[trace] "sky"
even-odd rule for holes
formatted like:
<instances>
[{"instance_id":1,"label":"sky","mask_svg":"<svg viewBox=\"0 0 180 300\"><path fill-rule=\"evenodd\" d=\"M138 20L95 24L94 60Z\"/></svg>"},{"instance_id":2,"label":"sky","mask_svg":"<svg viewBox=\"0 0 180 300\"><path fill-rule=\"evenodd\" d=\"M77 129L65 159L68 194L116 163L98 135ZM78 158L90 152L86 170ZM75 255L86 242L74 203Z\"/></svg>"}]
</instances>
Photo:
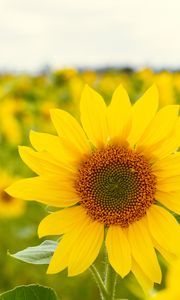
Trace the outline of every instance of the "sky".
<instances>
[{"instance_id":1,"label":"sky","mask_svg":"<svg viewBox=\"0 0 180 300\"><path fill-rule=\"evenodd\" d=\"M35 71L47 65L53 68L74 67L88 67L92 68L96 67L113 66L117 67L122 66L143 67L148 66L158 68L180 68L180 37L179 33L180 27L180 0L0 0L0 70Z\"/></svg>"}]
</instances>

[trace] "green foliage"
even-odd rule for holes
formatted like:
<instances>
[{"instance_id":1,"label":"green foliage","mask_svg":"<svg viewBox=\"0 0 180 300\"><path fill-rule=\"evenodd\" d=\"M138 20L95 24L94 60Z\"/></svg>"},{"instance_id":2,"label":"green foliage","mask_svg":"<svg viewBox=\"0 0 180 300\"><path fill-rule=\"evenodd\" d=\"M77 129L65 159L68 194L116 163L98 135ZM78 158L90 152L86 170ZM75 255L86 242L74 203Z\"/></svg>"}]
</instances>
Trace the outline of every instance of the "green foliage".
<instances>
[{"instance_id":1,"label":"green foliage","mask_svg":"<svg viewBox=\"0 0 180 300\"><path fill-rule=\"evenodd\" d=\"M14 254L8 254L11 256L24 262L34 264L49 264L51 258L58 244L57 242L49 240L47 240L37 246L27 248Z\"/></svg>"},{"instance_id":2,"label":"green foliage","mask_svg":"<svg viewBox=\"0 0 180 300\"><path fill-rule=\"evenodd\" d=\"M38 285L29 285L25 286L20 286L13 289L0 295L0 300L43 300L58 300L58 298L56 294L53 289L46 287Z\"/></svg>"}]
</instances>

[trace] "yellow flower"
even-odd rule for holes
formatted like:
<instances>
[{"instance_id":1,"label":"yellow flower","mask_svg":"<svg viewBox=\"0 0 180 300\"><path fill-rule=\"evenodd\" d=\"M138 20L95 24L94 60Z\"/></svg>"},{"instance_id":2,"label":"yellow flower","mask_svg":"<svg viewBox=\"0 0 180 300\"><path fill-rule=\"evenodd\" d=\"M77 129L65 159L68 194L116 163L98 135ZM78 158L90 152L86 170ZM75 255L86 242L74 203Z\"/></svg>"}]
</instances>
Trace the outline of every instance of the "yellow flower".
<instances>
[{"instance_id":1,"label":"yellow flower","mask_svg":"<svg viewBox=\"0 0 180 300\"><path fill-rule=\"evenodd\" d=\"M88 84L93 85L95 82L97 78L97 75L95 71L89 70L85 70L87 71L83 71L83 74L82 72L81 76L85 83L86 82Z\"/></svg>"},{"instance_id":2,"label":"yellow flower","mask_svg":"<svg viewBox=\"0 0 180 300\"><path fill-rule=\"evenodd\" d=\"M151 300L179 300L180 292L179 277L180 279L180 260L178 260L171 266L169 271L168 272L166 280L166 289L163 290L159 292L150 298L148 299Z\"/></svg>"},{"instance_id":3,"label":"yellow flower","mask_svg":"<svg viewBox=\"0 0 180 300\"><path fill-rule=\"evenodd\" d=\"M1 101L0 110L0 127L1 127L0 131L0 135L2 134L7 139L9 143L14 144L20 143L22 139L22 130L16 116L16 114L20 111L21 107L21 103L17 101L13 98L5 98L5 99Z\"/></svg>"},{"instance_id":4,"label":"yellow flower","mask_svg":"<svg viewBox=\"0 0 180 300\"><path fill-rule=\"evenodd\" d=\"M153 85L132 107L125 89L120 85L115 91L110 104L107 108L100 95L87 86L83 90L80 106L82 129L78 122L69 114L63 110L55 109L51 110L51 117L58 134L58 137L44 133L30 132L30 139L35 151L27 147L20 147L19 151L23 161L39 176L32 178L24 179L12 185L6 191L11 195L28 200L36 200L49 205L64 208L47 216L40 224L38 232L40 236L64 234L52 258L47 273L57 273L68 267L68 275L71 276L79 274L86 270L95 260L101 248L104 238L104 229L107 228L107 233L105 241L110 263L117 273L123 277L132 271L142 286L146 288L151 288L154 282L161 283L161 272L155 249L168 259L176 257L180 252L180 230L177 221L165 207L180 214L180 155L176 151L180 142L180 130L179 105L166 106L157 112L158 106L158 89Z\"/></svg>"},{"instance_id":5,"label":"yellow flower","mask_svg":"<svg viewBox=\"0 0 180 300\"><path fill-rule=\"evenodd\" d=\"M160 102L161 106L169 104L175 104L176 101L174 88L173 83L173 74L169 72L164 72L166 71L159 73L155 75L155 78L154 78L160 92Z\"/></svg>"},{"instance_id":6,"label":"yellow flower","mask_svg":"<svg viewBox=\"0 0 180 300\"><path fill-rule=\"evenodd\" d=\"M1 177L0 184L0 218L15 217L21 215L24 211L24 201L20 199L17 199L12 197L8 194L6 192L4 189L8 187L13 181L13 177L12 179L5 171L1 171L0 174L0 179Z\"/></svg>"}]
</instances>

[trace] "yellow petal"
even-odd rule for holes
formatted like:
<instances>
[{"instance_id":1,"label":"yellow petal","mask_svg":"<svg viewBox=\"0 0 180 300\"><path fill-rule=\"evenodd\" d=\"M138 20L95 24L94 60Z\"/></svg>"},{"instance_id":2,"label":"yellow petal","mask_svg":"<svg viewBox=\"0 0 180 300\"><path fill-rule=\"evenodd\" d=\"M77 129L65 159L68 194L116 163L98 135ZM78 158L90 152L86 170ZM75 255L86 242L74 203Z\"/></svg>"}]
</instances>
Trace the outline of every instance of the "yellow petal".
<instances>
[{"instance_id":1,"label":"yellow petal","mask_svg":"<svg viewBox=\"0 0 180 300\"><path fill-rule=\"evenodd\" d=\"M141 267L137 264L135 260L132 260L132 271L133 273L140 285L143 289L145 294L148 295L151 289L153 288L154 282L147 277L143 271L143 267Z\"/></svg>"},{"instance_id":2,"label":"yellow petal","mask_svg":"<svg viewBox=\"0 0 180 300\"><path fill-rule=\"evenodd\" d=\"M23 179L16 182L6 189L7 193L16 198L19 198L25 200L34 200L53 206L62 207L66 206L70 206L78 202L79 198L71 184L68 182L64 182L54 178L35 177L33 178Z\"/></svg>"},{"instance_id":3,"label":"yellow petal","mask_svg":"<svg viewBox=\"0 0 180 300\"><path fill-rule=\"evenodd\" d=\"M58 109L52 109L51 112L51 118L57 131L60 137L63 137L71 142L80 152L85 153L89 152L90 148L89 144L85 135L85 134L76 119L71 116L70 114L65 111Z\"/></svg>"},{"instance_id":4,"label":"yellow petal","mask_svg":"<svg viewBox=\"0 0 180 300\"><path fill-rule=\"evenodd\" d=\"M171 192L180 190L180 174L179 176L175 176L167 178L158 178L157 176L157 190L165 192Z\"/></svg>"},{"instance_id":5,"label":"yellow petal","mask_svg":"<svg viewBox=\"0 0 180 300\"><path fill-rule=\"evenodd\" d=\"M80 101L81 121L84 129L88 137L92 143L96 146L98 146L102 144L106 144L108 136L107 123L107 109L103 99L99 94L86 85L82 93L81 102Z\"/></svg>"},{"instance_id":6,"label":"yellow petal","mask_svg":"<svg viewBox=\"0 0 180 300\"><path fill-rule=\"evenodd\" d=\"M172 293L176 294L177 298L178 296L177 300L179 298L180 292L179 280L180 276L180 260L178 259L171 267L167 275L166 283L168 288L170 289ZM167 299L169 300L168 297Z\"/></svg>"},{"instance_id":7,"label":"yellow petal","mask_svg":"<svg viewBox=\"0 0 180 300\"><path fill-rule=\"evenodd\" d=\"M54 274L60 272L65 269L68 265L69 256L71 252L76 236L74 233L74 231L71 231L71 232L64 235L58 245L58 246L55 251L50 262L47 272L49 274Z\"/></svg>"},{"instance_id":8,"label":"yellow petal","mask_svg":"<svg viewBox=\"0 0 180 300\"><path fill-rule=\"evenodd\" d=\"M147 229L147 225L144 221L144 219L141 219L141 220L130 225L128 231L128 237L131 249L132 254L134 258L134 259L143 270L147 277L154 282L160 283L161 281L161 272L160 268L155 251L153 247L152 241L150 237L150 235Z\"/></svg>"},{"instance_id":9,"label":"yellow petal","mask_svg":"<svg viewBox=\"0 0 180 300\"><path fill-rule=\"evenodd\" d=\"M177 259L177 256L174 254L167 251L158 244L157 241L155 241L152 237L153 244L154 246L164 258L167 262L172 263Z\"/></svg>"},{"instance_id":10,"label":"yellow petal","mask_svg":"<svg viewBox=\"0 0 180 300\"><path fill-rule=\"evenodd\" d=\"M129 133L131 126L131 103L129 99L128 95L126 91L121 84L115 91L112 98L111 102L108 108L108 127L110 138L118 138L123 140L126 139Z\"/></svg>"},{"instance_id":11,"label":"yellow petal","mask_svg":"<svg viewBox=\"0 0 180 300\"><path fill-rule=\"evenodd\" d=\"M147 299L149 300L178 300L177 295L173 294L175 293L167 289L165 289L160 291L156 294L154 294L156 295Z\"/></svg>"},{"instance_id":12,"label":"yellow petal","mask_svg":"<svg viewBox=\"0 0 180 300\"><path fill-rule=\"evenodd\" d=\"M176 124L178 116L179 110L179 105L168 105L161 109L156 115L149 126L148 126L140 140L138 141L138 145L143 145L147 146L155 144L161 141L169 136L174 128Z\"/></svg>"},{"instance_id":13,"label":"yellow petal","mask_svg":"<svg viewBox=\"0 0 180 300\"><path fill-rule=\"evenodd\" d=\"M143 134L145 130L150 123L154 117L158 107L158 91L155 85L152 86L152 87L148 89L142 97L133 105L132 110L132 126L128 140L131 144L136 144L136 143L140 138Z\"/></svg>"},{"instance_id":14,"label":"yellow petal","mask_svg":"<svg viewBox=\"0 0 180 300\"><path fill-rule=\"evenodd\" d=\"M155 199L162 203L165 206L172 211L177 212L175 213L180 214L180 190L174 192L170 192L156 191Z\"/></svg>"},{"instance_id":15,"label":"yellow petal","mask_svg":"<svg viewBox=\"0 0 180 300\"><path fill-rule=\"evenodd\" d=\"M172 154L163 159L159 160L158 160L153 164L152 169L154 174L158 177L166 177L166 178L174 176L180 175L180 153L178 152L179 153Z\"/></svg>"},{"instance_id":16,"label":"yellow petal","mask_svg":"<svg viewBox=\"0 0 180 300\"><path fill-rule=\"evenodd\" d=\"M90 222L90 218L86 215L84 220L80 219L77 219L76 223L74 224L74 228L63 236L51 260L47 271L48 274L52 274L57 273L61 271L67 267L69 263L69 259L72 252L72 250L76 241L81 233L84 227L86 227Z\"/></svg>"},{"instance_id":17,"label":"yellow petal","mask_svg":"<svg viewBox=\"0 0 180 300\"><path fill-rule=\"evenodd\" d=\"M68 267L68 276L72 276L77 275L85 271L94 261L98 255L103 242L104 234L104 225L98 222L91 221L91 223L89 224L84 225L73 246L69 260Z\"/></svg>"},{"instance_id":18,"label":"yellow petal","mask_svg":"<svg viewBox=\"0 0 180 300\"><path fill-rule=\"evenodd\" d=\"M47 151L51 153L54 149L55 152L57 147L58 149L60 142L60 141L59 137L50 134L44 133L42 133L31 130L29 136L32 146L38 151Z\"/></svg>"},{"instance_id":19,"label":"yellow petal","mask_svg":"<svg viewBox=\"0 0 180 300\"><path fill-rule=\"evenodd\" d=\"M73 144L63 138L59 138L58 136L54 136L50 134L45 133L41 133L33 131L31 131L30 134L30 140L33 147L38 151L46 151L50 153L54 158L61 162L67 162L65 163L71 162L78 161L80 155L78 150L77 152L77 148L75 148Z\"/></svg>"},{"instance_id":20,"label":"yellow petal","mask_svg":"<svg viewBox=\"0 0 180 300\"><path fill-rule=\"evenodd\" d=\"M123 229L119 226L113 226L113 225L109 227L107 234L106 242L106 246L107 248L109 261L112 266L118 274L122 277L124 277L130 272L131 268L131 256L129 243Z\"/></svg>"},{"instance_id":21,"label":"yellow petal","mask_svg":"<svg viewBox=\"0 0 180 300\"><path fill-rule=\"evenodd\" d=\"M51 176L56 174L60 176L63 179L73 178L75 173L75 171L64 164L61 164L56 160L47 152L36 152L32 149L28 147L23 146L19 146L19 153L22 159L26 164L28 166L36 173L40 175L42 175Z\"/></svg>"},{"instance_id":22,"label":"yellow petal","mask_svg":"<svg viewBox=\"0 0 180 300\"><path fill-rule=\"evenodd\" d=\"M167 211L163 208L156 205L152 205L147 211L147 218L149 226L150 231L154 239L162 248L171 253L179 255L180 251L180 230L179 225L175 218Z\"/></svg>"},{"instance_id":23,"label":"yellow petal","mask_svg":"<svg viewBox=\"0 0 180 300\"><path fill-rule=\"evenodd\" d=\"M177 123L172 133L168 138L169 139L163 139L165 140L158 143L151 149L151 147L150 146L148 150L153 153L154 156L159 158L162 159L178 149L178 148L180 145L180 118L178 118Z\"/></svg>"},{"instance_id":24,"label":"yellow petal","mask_svg":"<svg viewBox=\"0 0 180 300\"><path fill-rule=\"evenodd\" d=\"M73 230L73 229L77 222L79 223L84 221L86 217L86 215L84 209L80 206L75 206L70 208L66 208L56 212L50 214L43 219L39 225L38 230L38 234L40 238L49 235L58 235L69 232L69 231Z\"/></svg>"}]
</instances>

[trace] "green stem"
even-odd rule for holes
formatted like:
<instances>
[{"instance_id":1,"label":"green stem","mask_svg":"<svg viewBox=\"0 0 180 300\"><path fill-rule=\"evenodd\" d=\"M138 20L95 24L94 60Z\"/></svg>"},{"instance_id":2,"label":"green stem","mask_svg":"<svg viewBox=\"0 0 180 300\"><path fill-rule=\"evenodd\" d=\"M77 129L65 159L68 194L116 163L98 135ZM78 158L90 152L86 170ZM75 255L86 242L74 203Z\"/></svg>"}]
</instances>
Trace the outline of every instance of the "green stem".
<instances>
[{"instance_id":1,"label":"green stem","mask_svg":"<svg viewBox=\"0 0 180 300\"><path fill-rule=\"evenodd\" d=\"M106 267L105 280L105 285L107 293L106 298L105 296L103 300L114 300L115 292L116 282L117 278L117 274L108 262L107 263Z\"/></svg>"},{"instance_id":2,"label":"green stem","mask_svg":"<svg viewBox=\"0 0 180 300\"><path fill-rule=\"evenodd\" d=\"M105 299L109 299L107 297L108 295L106 289L106 288L100 275L98 271L94 265L91 265L90 270L99 288L101 296L103 300Z\"/></svg>"},{"instance_id":3,"label":"green stem","mask_svg":"<svg viewBox=\"0 0 180 300\"><path fill-rule=\"evenodd\" d=\"M93 264L90 268L90 270L99 288L102 300L115 300L115 291L117 276L117 274L111 266L108 261L108 259L107 258L105 273L105 278L104 283L100 274L94 265Z\"/></svg>"}]
</instances>

